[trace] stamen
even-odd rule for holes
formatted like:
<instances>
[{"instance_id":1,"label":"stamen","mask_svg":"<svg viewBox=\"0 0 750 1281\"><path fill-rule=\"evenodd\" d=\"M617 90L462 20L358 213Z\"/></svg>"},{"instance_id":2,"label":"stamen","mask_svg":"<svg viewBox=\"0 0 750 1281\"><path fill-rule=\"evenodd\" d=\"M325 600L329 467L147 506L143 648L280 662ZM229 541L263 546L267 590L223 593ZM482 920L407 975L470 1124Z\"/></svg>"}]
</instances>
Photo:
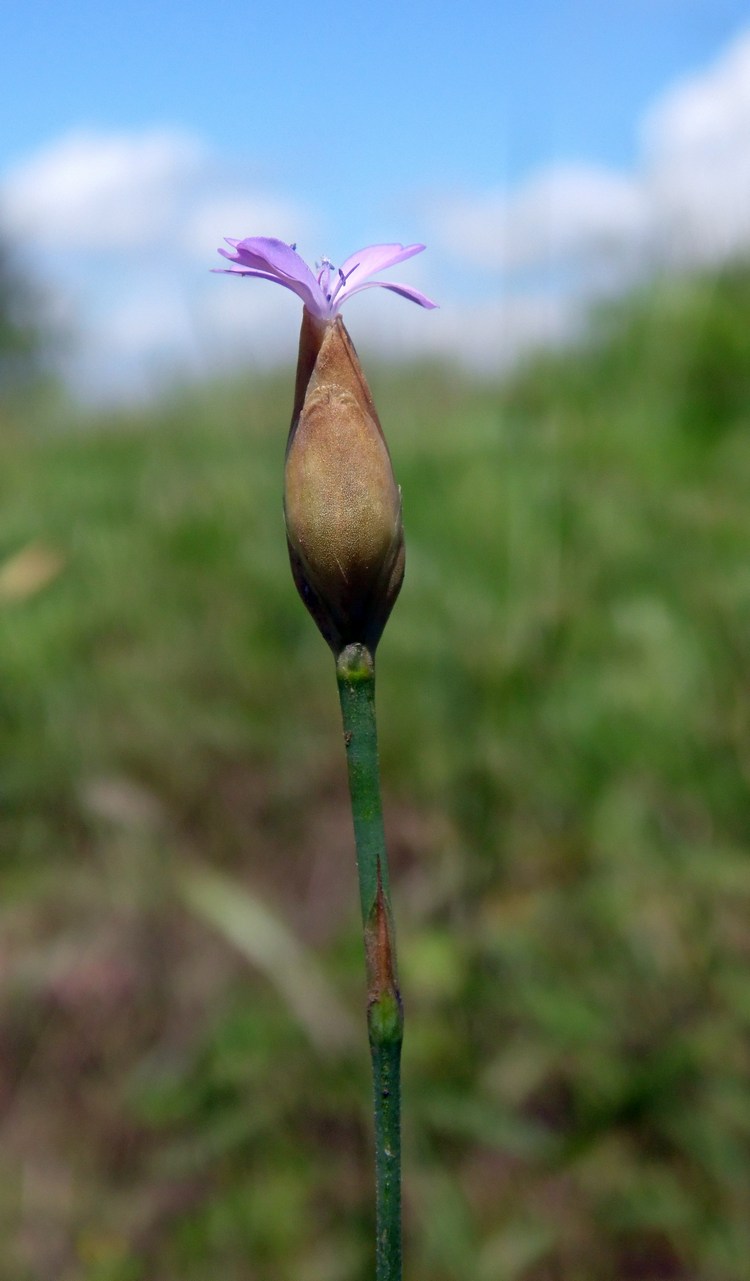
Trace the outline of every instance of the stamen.
<instances>
[{"instance_id":1,"label":"stamen","mask_svg":"<svg viewBox=\"0 0 750 1281\"><path fill-rule=\"evenodd\" d=\"M334 266L329 258L323 257L318 264L315 265L319 267L319 273L317 279L319 285L325 294L326 300L330 305L331 301L331 293L329 289L330 279L331 272Z\"/></svg>"},{"instance_id":2,"label":"stamen","mask_svg":"<svg viewBox=\"0 0 750 1281\"><path fill-rule=\"evenodd\" d=\"M360 264L356 262L347 273L344 273L342 269L338 267L338 277L339 277L332 295L329 301L334 302L341 289L345 286L348 279Z\"/></svg>"}]
</instances>

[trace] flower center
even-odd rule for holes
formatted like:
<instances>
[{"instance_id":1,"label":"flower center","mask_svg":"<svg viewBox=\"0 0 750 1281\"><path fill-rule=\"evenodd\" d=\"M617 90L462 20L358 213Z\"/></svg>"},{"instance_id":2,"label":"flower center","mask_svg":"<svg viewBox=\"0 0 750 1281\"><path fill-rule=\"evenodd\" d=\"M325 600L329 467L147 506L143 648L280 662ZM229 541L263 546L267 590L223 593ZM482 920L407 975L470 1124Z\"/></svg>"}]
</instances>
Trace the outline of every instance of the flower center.
<instances>
[{"instance_id":1,"label":"flower center","mask_svg":"<svg viewBox=\"0 0 750 1281\"><path fill-rule=\"evenodd\" d=\"M355 263L345 275L341 268L336 268L332 261L324 256L316 266L318 270L317 281L323 292L329 306L333 309L338 295L347 282L352 273L357 269L360 263ZM331 278L334 273L338 275L334 286L331 290Z\"/></svg>"},{"instance_id":2,"label":"flower center","mask_svg":"<svg viewBox=\"0 0 750 1281\"><path fill-rule=\"evenodd\" d=\"M328 303L331 303L332 297L330 286L331 273L335 270L334 265L329 258L323 257L320 262L315 265L318 269L317 281L323 292Z\"/></svg>"}]
</instances>

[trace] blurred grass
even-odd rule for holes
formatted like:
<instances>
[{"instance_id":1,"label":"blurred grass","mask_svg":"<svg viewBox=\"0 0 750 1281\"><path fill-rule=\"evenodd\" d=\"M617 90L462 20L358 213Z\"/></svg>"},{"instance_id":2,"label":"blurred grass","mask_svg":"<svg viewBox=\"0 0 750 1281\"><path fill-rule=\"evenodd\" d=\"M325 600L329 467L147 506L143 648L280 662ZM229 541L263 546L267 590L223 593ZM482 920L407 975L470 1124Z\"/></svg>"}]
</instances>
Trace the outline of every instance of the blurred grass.
<instances>
[{"instance_id":1,"label":"blurred grass","mask_svg":"<svg viewBox=\"0 0 750 1281\"><path fill-rule=\"evenodd\" d=\"M503 386L473 384L443 368L371 373L405 500L408 576L378 659L381 743L407 1014L405 1059L407 1276L413 1281L743 1280L750 1251L749 773L750 508L750 272L740 266L721 275L659 284L597 314L581 351L536 358ZM7 408L0 441L0 848L2 852L0 1275L14 1281L364 1281L371 1273L370 1119L367 1050L341 1035L326 1053L299 1012L310 981L339 1019L361 1018L362 976L353 857L331 660L290 585L280 506L281 471L291 393L289 376L180 392L156 408L77 421L71 409ZM281 990L266 974L285 937L290 940ZM197 868L219 895L192 912Z\"/></svg>"}]
</instances>

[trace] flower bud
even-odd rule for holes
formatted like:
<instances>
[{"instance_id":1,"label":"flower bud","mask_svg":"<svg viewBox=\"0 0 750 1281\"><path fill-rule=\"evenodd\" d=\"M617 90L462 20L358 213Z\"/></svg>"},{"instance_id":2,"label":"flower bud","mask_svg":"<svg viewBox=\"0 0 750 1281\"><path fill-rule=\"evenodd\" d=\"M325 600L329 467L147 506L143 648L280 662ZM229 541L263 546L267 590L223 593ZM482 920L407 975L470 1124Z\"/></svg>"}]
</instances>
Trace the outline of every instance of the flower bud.
<instances>
[{"instance_id":1,"label":"flower bud","mask_svg":"<svg viewBox=\"0 0 750 1281\"><path fill-rule=\"evenodd\" d=\"M305 308L301 328L294 411L287 448L285 472L285 515L292 573L300 595L336 656L349 644L361 643L374 652L403 581L404 555L400 492L394 479L391 461L372 398L353 345L340 317L321 319Z\"/></svg>"}]
</instances>

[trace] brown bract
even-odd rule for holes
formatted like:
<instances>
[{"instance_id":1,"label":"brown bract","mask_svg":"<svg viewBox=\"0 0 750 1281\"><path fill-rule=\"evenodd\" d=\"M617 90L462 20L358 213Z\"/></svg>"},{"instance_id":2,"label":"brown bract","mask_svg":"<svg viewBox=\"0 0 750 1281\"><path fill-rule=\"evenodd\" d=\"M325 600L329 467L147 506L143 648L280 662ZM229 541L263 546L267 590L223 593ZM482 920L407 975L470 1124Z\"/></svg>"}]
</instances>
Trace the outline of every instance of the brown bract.
<instances>
[{"instance_id":1,"label":"brown bract","mask_svg":"<svg viewBox=\"0 0 750 1281\"><path fill-rule=\"evenodd\" d=\"M394 479L390 456L370 393L353 345L340 317L324 322L304 310L300 340L294 411L288 443L285 472L285 515L292 572L301 597L336 655L349 643L362 643L373 653L401 586L405 566L400 493Z\"/></svg>"}]
</instances>

